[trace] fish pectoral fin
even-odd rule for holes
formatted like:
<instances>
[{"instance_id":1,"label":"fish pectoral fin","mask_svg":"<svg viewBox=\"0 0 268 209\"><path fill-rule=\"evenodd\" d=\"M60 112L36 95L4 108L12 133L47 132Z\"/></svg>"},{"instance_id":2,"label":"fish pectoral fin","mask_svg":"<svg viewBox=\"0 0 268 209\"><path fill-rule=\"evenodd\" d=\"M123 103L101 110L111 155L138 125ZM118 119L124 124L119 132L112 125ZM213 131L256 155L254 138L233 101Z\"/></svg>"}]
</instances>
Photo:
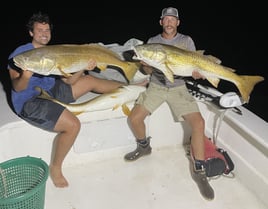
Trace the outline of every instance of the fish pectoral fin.
<instances>
[{"instance_id":1,"label":"fish pectoral fin","mask_svg":"<svg viewBox=\"0 0 268 209\"><path fill-rule=\"evenodd\" d=\"M215 77L207 77L206 79L215 87L217 88L220 81L220 79Z\"/></svg>"},{"instance_id":2,"label":"fish pectoral fin","mask_svg":"<svg viewBox=\"0 0 268 209\"><path fill-rule=\"evenodd\" d=\"M174 76L173 72L169 66L170 65L166 65L166 68L162 71L167 78L170 82L174 83Z\"/></svg>"},{"instance_id":3,"label":"fish pectoral fin","mask_svg":"<svg viewBox=\"0 0 268 209\"><path fill-rule=\"evenodd\" d=\"M128 116L129 116L131 111L126 104L123 104L122 106L122 110L125 115Z\"/></svg>"},{"instance_id":4,"label":"fish pectoral fin","mask_svg":"<svg viewBox=\"0 0 268 209\"><path fill-rule=\"evenodd\" d=\"M64 77L71 77L72 75L73 74L67 73L66 73L60 68L62 67L58 67L58 69L62 74Z\"/></svg>"}]
</instances>

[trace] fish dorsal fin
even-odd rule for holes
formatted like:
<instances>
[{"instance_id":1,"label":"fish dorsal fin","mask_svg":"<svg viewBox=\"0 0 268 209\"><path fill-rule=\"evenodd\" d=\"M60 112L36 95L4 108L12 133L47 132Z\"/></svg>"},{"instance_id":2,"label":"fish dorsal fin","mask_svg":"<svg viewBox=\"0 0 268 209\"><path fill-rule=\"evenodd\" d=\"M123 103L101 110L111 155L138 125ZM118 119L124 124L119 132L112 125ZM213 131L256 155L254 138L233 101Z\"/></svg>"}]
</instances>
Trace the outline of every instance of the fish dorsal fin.
<instances>
[{"instance_id":1,"label":"fish dorsal fin","mask_svg":"<svg viewBox=\"0 0 268 209\"><path fill-rule=\"evenodd\" d=\"M92 47L96 49L95 50L105 51L106 54L107 52L110 56L114 56L120 59L121 59L120 55L115 52L112 50L111 50L103 45L96 43L95 43L88 44Z\"/></svg>"},{"instance_id":2,"label":"fish dorsal fin","mask_svg":"<svg viewBox=\"0 0 268 209\"><path fill-rule=\"evenodd\" d=\"M225 67L225 69L231 71L231 72L235 72L236 70L232 68L228 67Z\"/></svg>"},{"instance_id":3,"label":"fish dorsal fin","mask_svg":"<svg viewBox=\"0 0 268 209\"><path fill-rule=\"evenodd\" d=\"M221 64L221 60L214 56L210 55L203 55L205 56L210 60L215 63L220 64Z\"/></svg>"},{"instance_id":4,"label":"fish dorsal fin","mask_svg":"<svg viewBox=\"0 0 268 209\"><path fill-rule=\"evenodd\" d=\"M199 55L204 55L205 50L197 50L196 53L201 54Z\"/></svg>"},{"instance_id":5,"label":"fish dorsal fin","mask_svg":"<svg viewBox=\"0 0 268 209\"><path fill-rule=\"evenodd\" d=\"M205 50L197 50L196 53L197 53L204 56L210 60L211 61L215 63L220 65L222 62L220 59L212 55L204 55ZM231 71L231 72L235 72L235 69L229 68L230 67L225 67L225 69Z\"/></svg>"},{"instance_id":6,"label":"fish dorsal fin","mask_svg":"<svg viewBox=\"0 0 268 209\"><path fill-rule=\"evenodd\" d=\"M221 64L221 60L218 58L212 55L204 55L205 51L206 50L199 50L195 51L197 54L202 55L209 59L211 61L218 64Z\"/></svg>"}]
</instances>

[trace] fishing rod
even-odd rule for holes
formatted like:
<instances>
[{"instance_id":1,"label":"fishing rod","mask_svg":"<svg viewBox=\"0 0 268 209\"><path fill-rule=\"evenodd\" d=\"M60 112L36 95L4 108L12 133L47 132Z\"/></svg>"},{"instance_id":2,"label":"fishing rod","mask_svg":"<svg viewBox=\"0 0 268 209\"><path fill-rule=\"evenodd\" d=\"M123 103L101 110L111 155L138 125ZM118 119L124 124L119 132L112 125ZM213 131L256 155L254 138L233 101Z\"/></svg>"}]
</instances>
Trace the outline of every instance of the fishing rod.
<instances>
[{"instance_id":1,"label":"fishing rod","mask_svg":"<svg viewBox=\"0 0 268 209\"><path fill-rule=\"evenodd\" d=\"M192 95L200 100L203 100L208 101L216 105L221 108L227 109L229 108L233 108L235 112L241 115L242 115L242 111L238 108L237 107L242 105L244 104L242 98L235 92L230 92L224 93L224 94L217 90L217 89L199 84L198 82L189 80L185 80L187 88Z\"/></svg>"}]
</instances>

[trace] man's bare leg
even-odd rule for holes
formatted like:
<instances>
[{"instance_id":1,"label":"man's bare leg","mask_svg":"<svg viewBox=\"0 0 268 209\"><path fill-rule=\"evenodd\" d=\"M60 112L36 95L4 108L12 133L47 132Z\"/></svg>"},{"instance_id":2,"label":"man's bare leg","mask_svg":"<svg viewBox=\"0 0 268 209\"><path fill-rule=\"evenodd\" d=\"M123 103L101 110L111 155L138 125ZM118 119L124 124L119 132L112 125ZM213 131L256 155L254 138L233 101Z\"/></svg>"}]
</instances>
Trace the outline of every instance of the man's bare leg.
<instances>
[{"instance_id":1,"label":"man's bare leg","mask_svg":"<svg viewBox=\"0 0 268 209\"><path fill-rule=\"evenodd\" d=\"M62 170L63 162L66 156L73 145L76 138L80 130L80 123L79 119L72 114L72 113L67 110L64 110L57 123L54 130L57 132L59 132L55 140L55 148L53 157L50 166L50 176L53 182L56 187L66 187L68 186L68 182L64 176Z\"/></svg>"}]
</instances>

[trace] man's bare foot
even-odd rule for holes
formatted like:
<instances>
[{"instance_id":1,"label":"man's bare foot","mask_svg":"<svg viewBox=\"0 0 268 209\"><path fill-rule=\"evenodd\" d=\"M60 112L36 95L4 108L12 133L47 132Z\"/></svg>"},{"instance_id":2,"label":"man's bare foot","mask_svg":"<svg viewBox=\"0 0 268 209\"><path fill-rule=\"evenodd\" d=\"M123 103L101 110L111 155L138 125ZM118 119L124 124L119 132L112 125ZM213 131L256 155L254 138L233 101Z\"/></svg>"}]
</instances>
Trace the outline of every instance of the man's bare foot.
<instances>
[{"instance_id":1,"label":"man's bare foot","mask_svg":"<svg viewBox=\"0 0 268 209\"><path fill-rule=\"evenodd\" d=\"M60 167L52 166L50 164L50 176L55 186L58 187L62 188L64 187L68 187L68 182L63 175Z\"/></svg>"}]
</instances>

